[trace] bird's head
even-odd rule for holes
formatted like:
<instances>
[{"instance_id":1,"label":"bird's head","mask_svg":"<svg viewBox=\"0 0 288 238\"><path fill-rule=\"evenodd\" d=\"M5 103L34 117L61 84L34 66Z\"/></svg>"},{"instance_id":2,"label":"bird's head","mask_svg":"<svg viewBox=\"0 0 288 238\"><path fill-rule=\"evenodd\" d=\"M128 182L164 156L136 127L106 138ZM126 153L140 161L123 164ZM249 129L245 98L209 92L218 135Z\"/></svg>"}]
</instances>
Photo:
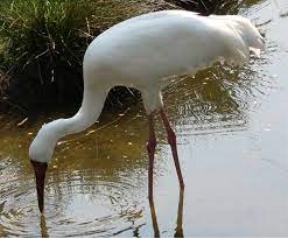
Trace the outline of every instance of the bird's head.
<instances>
[{"instance_id":1,"label":"bird's head","mask_svg":"<svg viewBox=\"0 0 288 238\"><path fill-rule=\"evenodd\" d=\"M245 42L251 50L256 49L263 50L265 42L263 37L258 30L252 23L249 19L246 18L241 16L236 15L234 16L230 16L233 24L234 24L235 28L245 41Z\"/></svg>"},{"instance_id":2,"label":"bird's head","mask_svg":"<svg viewBox=\"0 0 288 238\"><path fill-rule=\"evenodd\" d=\"M39 209L41 213L43 212L44 204L44 185L46 172L48 167L48 163L50 160L52 156L56 142L55 138L54 138L46 125L44 125L39 131L38 133L31 144L29 150L29 158L35 173L36 184L38 203Z\"/></svg>"}]
</instances>

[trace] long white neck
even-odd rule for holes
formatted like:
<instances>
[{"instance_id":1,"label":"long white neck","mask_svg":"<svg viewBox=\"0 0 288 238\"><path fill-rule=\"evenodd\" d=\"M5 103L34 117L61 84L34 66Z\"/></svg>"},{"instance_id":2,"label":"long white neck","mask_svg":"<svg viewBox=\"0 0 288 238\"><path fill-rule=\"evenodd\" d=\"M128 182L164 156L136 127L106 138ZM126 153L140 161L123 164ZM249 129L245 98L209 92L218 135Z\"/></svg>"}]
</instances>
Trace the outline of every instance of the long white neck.
<instances>
[{"instance_id":1,"label":"long white neck","mask_svg":"<svg viewBox=\"0 0 288 238\"><path fill-rule=\"evenodd\" d=\"M104 105L106 97L106 93L105 90L99 90L95 91L95 90L92 91L85 89L82 105L78 112L72 117L67 119L59 119L52 122L47 125L55 136L55 138L57 141L61 138L69 134L78 133L86 129L95 123L95 122L99 117Z\"/></svg>"},{"instance_id":2,"label":"long white neck","mask_svg":"<svg viewBox=\"0 0 288 238\"><path fill-rule=\"evenodd\" d=\"M101 89L97 90L93 89L94 90L86 89L85 88L82 105L78 112L72 117L68 119L59 119L51 122L43 126L42 127L37 134L37 135L31 144L29 149L29 153L30 159L40 162L48 162L52 155L56 144L59 139L69 134L77 133L82 131L91 126L98 118L103 108L105 101L106 97L106 93L105 89Z\"/></svg>"}]
</instances>

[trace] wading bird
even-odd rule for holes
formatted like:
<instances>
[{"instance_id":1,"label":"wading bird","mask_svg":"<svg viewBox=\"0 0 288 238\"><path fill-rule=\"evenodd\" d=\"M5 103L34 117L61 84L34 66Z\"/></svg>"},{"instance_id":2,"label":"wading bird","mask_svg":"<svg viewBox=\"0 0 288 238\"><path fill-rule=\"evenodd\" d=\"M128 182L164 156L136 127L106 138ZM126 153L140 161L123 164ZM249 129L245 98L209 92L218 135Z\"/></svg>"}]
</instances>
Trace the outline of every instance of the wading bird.
<instances>
[{"instance_id":1,"label":"wading bird","mask_svg":"<svg viewBox=\"0 0 288 238\"><path fill-rule=\"evenodd\" d=\"M118 85L123 85L140 90L144 106L148 115L149 136L147 146L149 159L148 184L148 196L151 201L153 195L153 168L156 139L154 129L154 114L159 111L168 135L168 141L171 147L180 187L184 189L184 184L179 163L176 145L176 136L169 122L163 106L161 90L170 83L172 75L194 74L199 70L210 66L217 61L224 61L228 64L241 65L249 60L250 49L258 53L263 48L264 42L263 38L249 20L241 16L229 15L218 16L214 15L207 17L201 16L195 13L182 10L167 10L141 15L127 20L117 24L99 35L89 46L85 54L83 64L84 92L82 106L74 116L68 119L58 119L42 126L29 148L29 156L35 172L38 203L41 214L44 206L44 181L47 168L57 142L61 138L69 134L78 133L91 126L98 118L103 108L106 96L111 88Z\"/></svg>"}]
</instances>

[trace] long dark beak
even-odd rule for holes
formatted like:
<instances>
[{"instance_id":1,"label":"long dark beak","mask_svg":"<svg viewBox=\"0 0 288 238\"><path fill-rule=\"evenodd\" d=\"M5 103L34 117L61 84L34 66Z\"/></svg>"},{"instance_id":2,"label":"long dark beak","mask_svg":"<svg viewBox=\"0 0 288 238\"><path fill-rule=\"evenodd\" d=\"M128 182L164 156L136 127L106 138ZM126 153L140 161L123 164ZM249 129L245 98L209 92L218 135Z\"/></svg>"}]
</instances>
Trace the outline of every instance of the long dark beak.
<instances>
[{"instance_id":1,"label":"long dark beak","mask_svg":"<svg viewBox=\"0 0 288 238\"><path fill-rule=\"evenodd\" d=\"M41 213L43 213L44 205L44 189L45 177L48 166L48 164L44 162L38 162L31 160L30 161L34 169L36 182L36 186L38 202L38 206Z\"/></svg>"}]
</instances>

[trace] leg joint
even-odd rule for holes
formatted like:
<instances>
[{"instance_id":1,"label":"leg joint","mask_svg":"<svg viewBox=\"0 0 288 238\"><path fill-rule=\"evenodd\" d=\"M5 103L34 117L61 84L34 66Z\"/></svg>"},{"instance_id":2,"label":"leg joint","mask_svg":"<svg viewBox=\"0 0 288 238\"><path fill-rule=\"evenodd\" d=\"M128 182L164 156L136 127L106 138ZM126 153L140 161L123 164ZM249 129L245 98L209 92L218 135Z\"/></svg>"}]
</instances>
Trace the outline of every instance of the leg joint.
<instances>
[{"instance_id":1,"label":"leg joint","mask_svg":"<svg viewBox=\"0 0 288 238\"><path fill-rule=\"evenodd\" d=\"M154 139L150 139L147 143L147 149L149 153L154 153L155 151L156 146L157 142L155 138Z\"/></svg>"},{"instance_id":2,"label":"leg joint","mask_svg":"<svg viewBox=\"0 0 288 238\"><path fill-rule=\"evenodd\" d=\"M168 143L171 145L175 145L176 143L176 134L175 133L172 129L168 131Z\"/></svg>"}]
</instances>

